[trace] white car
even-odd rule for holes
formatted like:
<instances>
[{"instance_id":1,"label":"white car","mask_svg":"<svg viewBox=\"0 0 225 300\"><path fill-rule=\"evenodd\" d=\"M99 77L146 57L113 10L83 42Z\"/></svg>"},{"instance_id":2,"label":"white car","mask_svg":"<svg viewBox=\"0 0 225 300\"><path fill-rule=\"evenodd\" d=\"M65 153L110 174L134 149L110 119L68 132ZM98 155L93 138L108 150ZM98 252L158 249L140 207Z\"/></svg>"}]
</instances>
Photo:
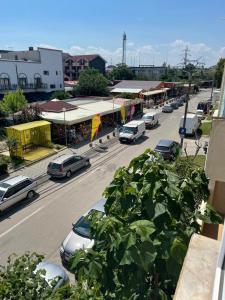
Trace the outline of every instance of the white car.
<instances>
[{"instance_id":1,"label":"white car","mask_svg":"<svg viewBox=\"0 0 225 300\"><path fill-rule=\"evenodd\" d=\"M24 176L17 176L0 182L0 211L2 211L10 207L25 198L30 199L34 197L37 186L37 182L34 180L28 177Z\"/></svg>"},{"instance_id":2,"label":"white car","mask_svg":"<svg viewBox=\"0 0 225 300\"><path fill-rule=\"evenodd\" d=\"M122 126L122 129L119 134L119 140L122 144L122 142L129 143L136 142L136 140L145 134L145 122L142 120L136 120L129 122Z\"/></svg>"},{"instance_id":3,"label":"white car","mask_svg":"<svg viewBox=\"0 0 225 300\"><path fill-rule=\"evenodd\" d=\"M60 255L63 263L68 263L70 259L76 250L92 248L94 244L94 240L90 240L90 224L86 217L90 216L93 212L97 211L102 213L103 216L104 214L104 207L106 200L107 199L100 199L95 205L91 207L89 211L86 213L74 224L72 229L68 235L63 242L60 248Z\"/></svg>"},{"instance_id":4,"label":"white car","mask_svg":"<svg viewBox=\"0 0 225 300\"><path fill-rule=\"evenodd\" d=\"M156 126L159 122L159 113L155 112L149 112L145 114L144 114L142 118L142 119L145 123L146 128L150 128Z\"/></svg>"},{"instance_id":5,"label":"white car","mask_svg":"<svg viewBox=\"0 0 225 300\"><path fill-rule=\"evenodd\" d=\"M204 115L204 111L200 109L197 109L196 112L196 114L198 118L199 122L205 118Z\"/></svg>"}]
</instances>

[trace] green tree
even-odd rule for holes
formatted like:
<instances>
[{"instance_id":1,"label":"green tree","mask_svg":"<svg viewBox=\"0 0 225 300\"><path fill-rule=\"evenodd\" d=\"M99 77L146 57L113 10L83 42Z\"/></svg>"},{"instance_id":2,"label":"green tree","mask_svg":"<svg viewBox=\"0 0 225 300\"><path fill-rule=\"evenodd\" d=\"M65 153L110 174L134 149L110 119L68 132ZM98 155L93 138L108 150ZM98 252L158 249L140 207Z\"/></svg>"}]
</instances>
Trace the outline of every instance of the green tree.
<instances>
[{"instance_id":1,"label":"green tree","mask_svg":"<svg viewBox=\"0 0 225 300\"><path fill-rule=\"evenodd\" d=\"M20 89L15 92L11 92L6 94L3 99L0 103L0 111L7 115L12 115L14 123L15 121L15 113L16 113L22 110L27 104L27 102L22 90L20 90Z\"/></svg>"},{"instance_id":2,"label":"green tree","mask_svg":"<svg viewBox=\"0 0 225 300\"><path fill-rule=\"evenodd\" d=\"M46 299L52 295L52 289L43 277L44 271L39 271L35 273L35 270L38 263L42 261L43 257L34 253L32 254L25 254L20 257L14 255L9 257L8 261L6 266L0 266L0 299L23 300L27 300Z\"/></svg>"},{"instance_id":3,"label":"green tree","mask_svg":"<svg viewBox=\"0 0 225 300\"><path fill-rule=\"evenodd\" d=\"M55 98L60 100L67 99L71 97L70 93L69 93L65 91L56 91L52 94L51 99L55 99Z\"/></svg>"},{"instance_id":4,"label":"green tree","mask_svg":"<svg viewBox=\"0 0 225 300\"><path fill-rule=\"evenodd\" d=\"M82 71L79 77L79 84L77 88L79 92L80 95L95 96L106 96L110 93L109 92L107 88L108 84L108 81L98 70L94 69L87 69L83 71Z\"/></svg>"},{"instance_id":5,"label":"green tree","mask_svg":"<svg viewBox=\"0 0 225 300\"><path fill-rule=\"evenodd\" d=\"M215 77L215 86L218 88L222 87L221 86L224 69L225 63L225 58L220 58L216 66Z\"/></svg>"},{"instance_id":6,"label":"green tree","mask_svg":"<svg viewBox=\"0 0 225 300\"><path fill-rule=\"evenodd\" d=\"M132 72L128 67L127 65L123 64L119 64L113 68L112 72L109 73L109 78L112 80L130 80L135 79L135 75Z\"/></svg>"},{"instance_id":7,"label":"green tree","mask_svg":"<svg viewBox=\"0 0 225 300\"><path fill-rule=\"evenodd\" d=\"M107 200L105 207L106 215L103 219L101 214L96 213L90 216L92 237L95 241L94 247L89 250L76 252L72 261L72 267L75 271L78 282L85 282L88 289L94 288L96 281L100 286L100 291L104 299L172 299L191 235L196 232L200 232L200 226L197 219L202 219L205 223L220 222L220 218L216 213L207 203L209 194L208 189L208 181L202 169L195 169L190 166L187 173L181 176L174 166L166 163L149 150L132 160L129 166L121 168L117 171L111 184L106 189L104 194Z\"/></svg>"}]
</instances>

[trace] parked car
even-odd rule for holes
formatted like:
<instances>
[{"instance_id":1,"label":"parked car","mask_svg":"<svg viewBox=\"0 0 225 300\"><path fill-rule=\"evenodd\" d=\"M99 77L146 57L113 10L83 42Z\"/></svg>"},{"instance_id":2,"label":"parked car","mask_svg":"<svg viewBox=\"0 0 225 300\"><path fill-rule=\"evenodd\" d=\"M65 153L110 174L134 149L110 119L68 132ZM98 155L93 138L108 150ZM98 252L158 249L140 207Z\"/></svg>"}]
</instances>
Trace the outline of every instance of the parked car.
<instances>
[{"instance_id":1,"label":"parked car","mask_svg":"<svg viewBox=\"0 0 225 300\"><path fill-rule=\"evenodd\" d=\"M162 109L162 112L167 113L172 113L173 111L173 106L172 108L171 104L165 104Z\"/></svg>"},{"instance_id":2,"label":"parked car","mask_svg":"<svg viewBox=\"0 0 225 300\"><path fill-rule=\"evenodd\" d=\"M177 102L179 107L183 106L184 102L182 98L178 98L180 99L177 99Z\"/></svg>"},{"instance_id":3,"label":"parked car","mask_svg":"<svg viewBox=\"0 0 225 300\"><path fill-rule=\"evenodd\" d=\"M199 109L197 109L196 112L199 122L201 122L201 120L203 120L205 118L204 113L204 111Z\"/></svg>"},{"instance_id":4,"label":"parked car","mask_svg":"<svg viewBox=\"0 0 225 300\"><path fill-rule=\"evenodd\" d=\"M197 106L197 110L203 110L204 114L207 114L210 109L211 109L211 105L210 102L204 101L200 102L199 102Z\"/></svg>"},{"instance_id":5,"label":"parked car","mask_svg":"<svg viewBox=\"0 0 225 300\"><path fill-rule=\"evenodd\" d=\"M69 278L65 271L62 267L58 265L47 261L43 261L38 264L34 272L36 274L38 271L43 270L45 271L45 274L42 274L43 277L49 285L50 286L52 286L53 281L54 283L53 292L60 287L69 283Z\"/></svg>"},{"instance_id":6,"label":"parked car","mask_svg":"<svg viewBox=\"0 0 225 300\"><path fill-rule=\"evenodd\" d=\"M185 124L186 131L186 135L194 135L197 131L199 127L200 123L198 119L198 118L197 114L192 113L188 113L186 116L186 126ZM184 117L183 115L180 121L180 128L183 128Z\"/></svg>"},{"instance_id":7,"label":"parked car","mask_svg":"<svg viewBox=\"0 0 225 300\"><path fill-rule=\"evenodd\" d=\"M169 104L171 105L173 109L178 109L179 107L178 102L176 101L173 102Z\"/></svg>"},{"instance_id":8,"label":"parked car","mask_svg":"<svg viewBox=\"0 0 225 300\"><path fill-rule=\"evenodd\" d=\"M179 156L181 149L180 145L178 142L171 140L160 140L154 150L156 152L160 154L165 159L173 160L174 159Z\"/></svg>"},{"instance_id":9,"label":"parked car","mask_svg":"<svg viewBox=\"0 0 225 300\"><path fill-rule=\"evenodd\" d=\"M90 240L90 223L87 217L97 211L98 212L102 213L103 216L104 214L104 207L106 200L104 198L100 200L87 211L76 223L71 225L73 226L71 231L62 243L61 247L60 248L60 254L62 261L64 264L68 264L69 261L75 251L80 249L84 249L91 248L94 244L94 240Z\"/></svg>"},{"instance_id":10,"label":"parked car","mask_svg":"<svg viewBox=\"0 0 225 300\"><path fill-rule=\"evenodd\" d=\"M2 211L10 207L20 201L24 199L24 198L31 199L34 197L37 186L37 182L34 180L28 177L24 176L17 176L0 182L0 211Z\"/></svg>"},{"instance_id":11,"label":"parked car","mask_svg":"<svg viewBox=\"0 0 225 300\"><path fill-rule=\"evenodd\" d=\"M47 170L47 174L51 176L52 177L61 178L65 177L69 178L72 174L73 173L84 167L88 167L90 165L90 161L88 157L77 155L72 154L70 155L63 154L51 162L49 164Z\"/></svg>"},{"instance_id":12,"label":"parked car","mask_svg":"<svg viewBox=\"0 0 225 300\"><path fill-rule=\"evenodd\" d=\"M119 134L119 140L122 144L122 142L126 142L129 143L134 142L139 138L144 135L145 131L145 122L142 120L136 120L132 121L127 123L128 124L123 125Z\"/></svg>"},{"instance_id":13,"label":"parked car","mask_svg":"<svg viewBox=\"0 0 225 300\"><path fill-rule=\"evenodd\" d=\"M142 119L145 123L146 128L150 128L156 126L159 122L159 114L160 113L152 111L154 112L150 112L143 115Z\"/></svg>"}]
</instances>

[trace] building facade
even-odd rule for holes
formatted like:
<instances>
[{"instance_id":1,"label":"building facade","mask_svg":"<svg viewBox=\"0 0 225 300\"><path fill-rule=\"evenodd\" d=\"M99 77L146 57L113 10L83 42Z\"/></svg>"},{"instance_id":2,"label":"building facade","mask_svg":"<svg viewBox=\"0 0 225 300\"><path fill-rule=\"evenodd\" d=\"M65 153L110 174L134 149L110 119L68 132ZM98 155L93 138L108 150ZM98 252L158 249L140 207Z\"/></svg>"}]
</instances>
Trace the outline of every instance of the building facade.
<instances>
[{"instance_id":1,"label":"building facade","mask_svg":"<svg viewBox=\"0 0 225 300\"><path fill-rule=\"evenodd\" d=\"M128 68L132 71L136 78L139 78L145 80L160 80L163 75L165 75L166 71L166 66L162 66L146 65L141 65L137 67L130 67Z\"/></svg>"},{"instance_id":2,"label":"building facade","mask_svg":"<svg viewBox=\"0 0 225 300\"><path fill-rule=\"evenodd\" d=\"M64 75L64 80L67 81L71 81L76 80L78 79L81 72L86 69L91 68L97 69L98 71L104 75L105 75L105 67L106 61L99 55L82 55L72 56L68 54L64 53L63 55Z\"/></svg>"},{"instance_id":3,"label":"building facade","mask_svg":"<svg viewBox=\"0 0 225 300\"><path fill-rule=\"evenodd\" d=\"M64 89L63 65L62 60L62 51L53 49L39 48L35 51L31 46L28 51L0 51L0 94L4 94L10 91L13 91L19 88L23 89L24 93L47 93Z\"/></svg>"}]
</instances>

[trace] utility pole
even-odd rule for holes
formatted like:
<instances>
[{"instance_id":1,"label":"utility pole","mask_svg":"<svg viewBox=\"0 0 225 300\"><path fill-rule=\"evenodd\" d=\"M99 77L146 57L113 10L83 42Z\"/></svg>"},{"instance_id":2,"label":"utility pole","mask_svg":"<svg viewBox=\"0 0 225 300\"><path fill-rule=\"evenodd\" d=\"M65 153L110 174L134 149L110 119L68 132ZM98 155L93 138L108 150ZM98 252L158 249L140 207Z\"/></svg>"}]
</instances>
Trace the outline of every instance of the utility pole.
<instances>
[{"instance_id":1,"label":"utility pole","mask_svg":"<svg viewBox=\"0 0 225 300\"><path fill-rule=\"evenodd\" d=\"M183 123L183 128L185 132L186 130L185 131L186 126L186 122L188 110L188 102L190 98L191 87L192 83L193 75L194 70L191 69L191 67L189 71L187 67L190 63L191 64L195 63L196 68L199 64L198 60L189 60L188 58L190 50L189 50L187 46L184 51L183 66L183 72L187 73L188 75L188 90L186 96L185 109ZM184 138L185 134L181 134L181 150L183 147Z\"/></svg>"},{"instance_id":2,"label":"utility pole","mask_svg":"<svg viewBox=\"0 0 225 300\"><path fill-rule=\"evenodd\" d=\"M185 109L183 123L183 128L187 127L186 126L186 121L188 109L188 102L190 97L190 93L192 80L192 76L191 72L187 72L188 74L188 83L189 83L188 87L188 91L186 96ZM181 149L183 148L183 144L184 138L185 137L181 136Z\"/></svg>"}]
</instances>

